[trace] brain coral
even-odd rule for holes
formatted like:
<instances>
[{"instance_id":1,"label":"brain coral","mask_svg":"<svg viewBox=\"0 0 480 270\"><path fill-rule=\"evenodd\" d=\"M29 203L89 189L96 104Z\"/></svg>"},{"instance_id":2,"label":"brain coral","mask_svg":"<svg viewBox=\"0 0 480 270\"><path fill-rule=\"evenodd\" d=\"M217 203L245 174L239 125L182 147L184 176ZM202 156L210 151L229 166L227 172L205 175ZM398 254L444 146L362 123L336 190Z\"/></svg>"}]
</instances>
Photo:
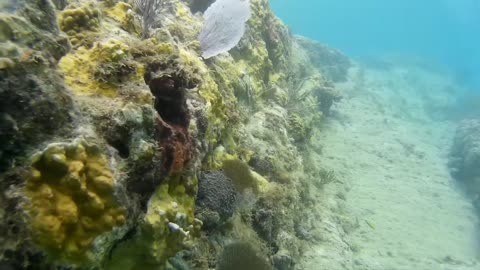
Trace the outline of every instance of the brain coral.
<instances>
[{"instance_id":1,"label":"brain coral","mask_svg":"<svg viewBox=\"0 0 480 270\"><path fill-rule=\"evenodd\" d=\"M51 256L68 262L79 263L88 258L89 250L94 239L102 233L110 230L115 226L123 224L125 220L124 210L118 206L113 194L114 188L113 177L106 158L97 146L87 144L84 139L77 139L70 143L62 143L50 144L44 151L34 155L31 169L26 184L25 192L29 202L24 205L31 219L29 225L33 240Z\"/></svg>"},{"instance_id":2,"label":"brain coral","mask_svg":"<svg viewBox=\"0 0 480 270\"><path fill-rule=\"evenodd\" d=\"M197 215L204 223L204 227L208 228L222 223L232 216L235 209L236 192L232 181L221 171L212 171L202 175L199 179L199 183L197 197L196 196Z\"/></svg>"}]
</instances>

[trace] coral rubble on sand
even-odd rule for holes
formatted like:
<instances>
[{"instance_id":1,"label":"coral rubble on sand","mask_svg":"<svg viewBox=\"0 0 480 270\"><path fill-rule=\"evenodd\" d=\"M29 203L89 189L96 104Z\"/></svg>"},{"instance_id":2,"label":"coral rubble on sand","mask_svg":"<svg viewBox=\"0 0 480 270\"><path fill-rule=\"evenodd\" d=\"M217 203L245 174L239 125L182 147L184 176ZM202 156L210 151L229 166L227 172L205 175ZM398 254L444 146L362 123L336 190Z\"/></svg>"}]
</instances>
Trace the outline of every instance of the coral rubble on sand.
<instances>
[{"instance_id":1,"label":"coral rubble on sand","mask_svg":"<svg viewBox=\"0 0 480 270\"><path fill-rule=\"evenodd\" d=\"M306 205L316 199L308 195L309 183L321 172L309 161L310 138L320 131L318 124L341 95L331 80L342 80L349 64L340 53L326 49L328 69L323 69L317 58L305 49L307 41L292 37L286 27L270 11L267 0L250 0L251 16L246 25L245 35L234 49L206 60L201 58L201 49L197 38L202 26L201 14L212 1L163 0L147 29L142 29L143 9L137 5L148 0L129 1L57 0L24 0L0 15L0 209L0 230L5 233L0 238L0 264L10 269L185 269L176 267L188 265L201 269L214 268L219 258L220 269L227 269L232 252L239 249L248 257L261 269L292 269L309 239L307 231L313 228Z\"/></svg>"}]
</instances>

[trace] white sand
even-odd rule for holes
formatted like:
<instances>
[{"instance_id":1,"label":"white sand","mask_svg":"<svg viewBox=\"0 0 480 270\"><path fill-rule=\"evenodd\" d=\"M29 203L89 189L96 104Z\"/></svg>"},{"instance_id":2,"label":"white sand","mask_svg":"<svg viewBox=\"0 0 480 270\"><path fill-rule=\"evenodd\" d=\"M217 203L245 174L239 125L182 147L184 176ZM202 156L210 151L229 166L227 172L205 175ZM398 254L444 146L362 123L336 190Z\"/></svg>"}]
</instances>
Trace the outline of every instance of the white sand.
<instances>
[{"instance_id":1,"label":"white sand","mask_svg":"<svg viewBox=\"0 0 480 270\"><path fill-rule=\"evenodd\" d=\"M318 194L319 199L317 210L319 229L315 232L322 235L320 241L310 249L300 269L326 269L333 270L350 269L395 270L480 269L478 260L480 239L478 227L478 219L471 204L458 188L449 174L447 165L449 148L455 131L454 123L443 120L432 120L440 117L441 111L446 112L453 98L451 94L452 85L446 77L414 68L399 68L391 71L370 70L354 73L352 82L342 85L347 96L333 110L333 114L324 126L317 144L321 145L322 153L316 157L320 166L335 170L342 183L333 184ZM432 104L441 109L440 113L426 114Z\"/></svg>"}]
</instances>

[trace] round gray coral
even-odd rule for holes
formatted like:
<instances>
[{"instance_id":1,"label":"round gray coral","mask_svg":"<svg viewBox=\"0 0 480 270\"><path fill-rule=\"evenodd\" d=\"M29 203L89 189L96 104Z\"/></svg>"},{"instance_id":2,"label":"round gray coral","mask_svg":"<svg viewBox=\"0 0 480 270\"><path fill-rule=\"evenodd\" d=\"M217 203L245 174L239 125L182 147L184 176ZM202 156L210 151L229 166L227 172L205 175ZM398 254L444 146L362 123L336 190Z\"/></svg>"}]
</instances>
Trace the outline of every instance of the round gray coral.
<instances>
[{"instance_id":1,"label":"round gray coral","mask_svg":"<svg viewBox=\"0 0 480 270\"><path fill-rule=\"evenodd\" d=\"M236 192L232 182L222 171L213 171L202 174L199 179L198 191L196 201L196 216L204 222L204 228L213 228L223 223L232 216L235 209Z\"/></svg>"}]
</instances>

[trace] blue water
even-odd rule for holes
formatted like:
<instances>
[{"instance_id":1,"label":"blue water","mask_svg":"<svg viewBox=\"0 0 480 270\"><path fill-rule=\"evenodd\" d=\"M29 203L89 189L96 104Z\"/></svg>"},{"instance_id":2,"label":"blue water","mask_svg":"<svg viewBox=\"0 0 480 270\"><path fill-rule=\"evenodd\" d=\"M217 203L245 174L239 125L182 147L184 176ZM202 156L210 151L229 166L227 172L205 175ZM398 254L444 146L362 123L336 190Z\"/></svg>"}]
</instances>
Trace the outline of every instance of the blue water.
<instances>
[{"instance_id":1,"label":"blue water","mask_svg":"<svg viewBox=\"0 0 480 270\"><path fill-rule=\"evenodd\" d=\"M420 57L440 66L445 66L452 70L457 77L458 81L474 89L480 90L480 0L303 0L270 0L272 8L276 13L291 29L293 33L303 35L342 50L350 56L360 58L378 57L395 54Z\"/></svg>"}]
</instances>

